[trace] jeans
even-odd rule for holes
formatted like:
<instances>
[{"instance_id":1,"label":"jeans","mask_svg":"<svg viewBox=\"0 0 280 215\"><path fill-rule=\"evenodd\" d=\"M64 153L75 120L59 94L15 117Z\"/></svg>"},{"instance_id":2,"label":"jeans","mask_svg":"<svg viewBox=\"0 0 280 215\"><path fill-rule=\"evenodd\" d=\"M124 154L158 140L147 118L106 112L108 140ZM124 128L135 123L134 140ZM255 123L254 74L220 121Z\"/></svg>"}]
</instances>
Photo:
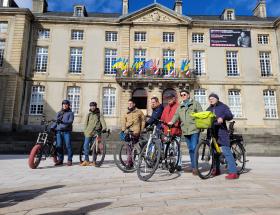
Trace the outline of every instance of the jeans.
<instances>
[{"instance_id":1,"label":"jeans","mask_svg":"<svg viewBox=\"0 0 280 215\"><path fill-rule=\"evenodd\" d=\"M66 146L68 158L69 159L67 160L72 162L73 153L72 151L71 136L71 132L69 132L57 131L56 136L56 146L57 154L59 162L63 162L64 158L64 154L63 145L64 143Z\"/></svg>"},{"instance_id":2,"label":"jeans","mask_svg":"<svg viewBox=\"0 0 280 215\"><path fill-rule=\"evenodd\" d=\"M93 141L95 141L95 137L85 137L84 141L83 150L85 157L85 161L88 161L89 163L89 149L90 151L89 146L91 141L95 142Z\"/></svg>"},{"instance_id":3,"label":"jeans","mask_svg":"<svg viewBox=\"0 0 280 215\"><path fill-rule=\"evenodd\" d=\"M190 158L191 160L191 168L194 169L196 168L196 164L195 157L194 152L195 154L195 149L198 143L199 139L200 133L196 133L189 135L185 135L186 142L188 146Z\"/></svg>"},{"instance_id":4,"label":"jeans","mask_svg":"<svg viewBox=\"0 0 280 215\"><path fill-rule=\"evenodd\" d=\"M221 146L223 155L224 155L228 166L228 172L231 173L235 173L235 174L237 173L237 169L234 157L233 156L233 155L229 146ZM220 163L219 156L216 155L215 158L215 165L217 170L221 169L220 168Z\"/></svg>"}]
</instances>

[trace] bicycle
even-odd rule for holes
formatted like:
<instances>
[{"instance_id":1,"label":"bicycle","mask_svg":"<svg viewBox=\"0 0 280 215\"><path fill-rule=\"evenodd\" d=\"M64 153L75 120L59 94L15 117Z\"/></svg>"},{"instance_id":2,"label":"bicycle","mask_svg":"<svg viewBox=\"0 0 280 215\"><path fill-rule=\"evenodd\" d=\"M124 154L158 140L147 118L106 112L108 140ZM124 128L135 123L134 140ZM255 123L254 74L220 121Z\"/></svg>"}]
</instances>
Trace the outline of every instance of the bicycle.
<instances>
[{"instance_id":1,"label":"bicycle","mask_svg":"<svg viewBox=\"0 0 280 215\"><path fill-rule=\"evenodd\" d=\"M114 155L114 161L117 167L122 171L126 173L128 173L136 171L136 169L138 161L139 156L144 146L146 145L147 141L143 136L144 133L140 136L138 141L137 142L137 137L134 136L132 131L128 129L126 132L127 133L125 139L125 141L117 146Z\"/></svg>"},{"instance_id":2,"label":"bicycle","mask_svg":"<svg viewBox=\"0 0 280 215\"><path fill-rule=\"evenodd\" d=\"M198 176L202 179L207 179L211 177L211 174L214 168L214 156L219 156L219 160L222 165L227 165L224 155L223 155L215 137L213 128L210 128L210 140L206 139L202 139L202 140L197 146L195 150L196 165L196 169L198 173ZM242 174L244 172L246 163L246 151L243 143L243 139L242 135L234 134L234 126L235 120L229 124L230 144L231 150L237 166L238 174Z\"/></svg>"},{"instance_id":3,"label":"bicycle","mask_svg":"<svg viewBox=\"0 0 280 215\"><path fill-rule=\"evenodd\" d=\"M44 130L38 134L37 140L35 145L33 147L29 155L28 162L30 168L32 169L36 169L39 165L41 161L42 160L46 160L47 157L52 157L54 163L57 163L58 159L57 158L57 154L55 144L55 132L48 129L49 125L54 122L57 122L54 120L47 121L43 118L42 122L44 126Z\"/></svg>"},{"instance_id":4,"label":"bicycle","mask_svg":"<svg viewBox=\"0 0 280 215\"><path fill-rule=\"evenodd\" d=\"M169 134L165 135L162 130L157 129L157 125L154 125L152 134L150 134L148 142L143 149L141 153L139 158L139 162L137 168L137 174L139 179L143 181L149 180L154 174L159 167L159 164L162 164L162 169L167 168L170 173L174 173L178 165L180 156L180 137L171 135L171 129L173 126L163 122L164 121L156 120L159 122L167 126L168 126L168 133Z\"/></svg>"},{"instance_id":5,"label":"bicycle","mask_svg":"<svg viewBox=\"0 0 280 215\"><path fill-rule=\"evenodd\" d=\"M89 156L93 157L92 158L92 162L95 162L95 167L100 167L103 163L105 158L106 152L106 144L103 137L102 138L102 133L105 134L105 133L107 134L107 138L109 137L111 133L110 129L107 130L102 132L101 131L95 132L97 133L93 136L89 146ZM81 145L79 156L80 162L81 163L85 162L84 161L84 144Z\"/></svg>"}]
</instances>

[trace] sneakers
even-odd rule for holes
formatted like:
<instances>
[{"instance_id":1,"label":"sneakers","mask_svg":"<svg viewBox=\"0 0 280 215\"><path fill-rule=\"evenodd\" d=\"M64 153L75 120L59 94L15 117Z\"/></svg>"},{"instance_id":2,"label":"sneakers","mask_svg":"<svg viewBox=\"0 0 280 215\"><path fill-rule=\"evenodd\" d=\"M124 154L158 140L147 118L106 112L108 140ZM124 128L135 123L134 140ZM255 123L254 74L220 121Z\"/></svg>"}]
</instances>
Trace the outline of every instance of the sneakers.
<instances>
[{"instance_id":1,"label":"sneakers","mask_svg":"<svg viewBox=\"0 0 280 215\"><path fill-rule=\"evenodd\" d=\"M63 162L61 161L57 161L54 166L62 166L63 164Z\"/></svg>"},{"instance_id":2,"label":"sneakers","mask_svg":"<svg viewBox=\"0 0 280 215\"><path fill-rule=\"evenodd\" d=\"M67 166L72 166L72 161L68 161L67 164Z\"/></svg>"},{"instance_id":3,"label":"sneakers","mask_svg":"<svg viewBox=\"0 0 280 215\"><path fill-rule=\"evenodd\" d=\"M88 161L84 161L79 165L82 166L91 166L91 163Z\"/></svg>"},{"instance_id":4,"label":"sneakers","mask_svg":"<svg viewBox=\"0 0 280 215\"><path fill-rule=\"evenodd\" d=\"M198 171L195 169L193 169L192 172L193 175L196 176L198 175Z\"/></svg>"},{"instance_id":5,"label":"sneakers","mask_svg":"<svg viewBox=\"0 0 280 215\"><path fill-rule=\"evenodd\" d=\"M225 175L225 179L230 180L238 179L239 177L239 175L235 173L229 173L226 177Z\"/></svg>"}]
</instances>

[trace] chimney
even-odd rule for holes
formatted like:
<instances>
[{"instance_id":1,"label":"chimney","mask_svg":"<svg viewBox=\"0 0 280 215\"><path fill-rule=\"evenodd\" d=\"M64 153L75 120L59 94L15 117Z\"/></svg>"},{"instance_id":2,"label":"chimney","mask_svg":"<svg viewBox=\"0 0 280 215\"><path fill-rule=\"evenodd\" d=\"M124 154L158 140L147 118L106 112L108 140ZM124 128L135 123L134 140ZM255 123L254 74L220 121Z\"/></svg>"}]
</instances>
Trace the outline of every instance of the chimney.
<instances>
[{"instance_id":1,"label":"chimney","mask_svg":"<svg viewBox=\"0 0 280 215\"><path fill-rule=\"evenodd\" d=\"M123 6L122 4L123 8L122 15L124 15L128 14L129 4L129 0L123 0Z\"/></svg>"},{"instance_id":2,"label":"chimney","mask_svg":"<svg viewBox=\"0 0 280 215\"><path fill-rule=\"evenodd\" d=\"M266 1L267 0L258 0L258 4L257 5L253 11L253 15L261 18L266 18L267 16Z\"/></svg>"},{"instance_id":3,"label":"chimney","mask_svg":"<svg viewBox=\"0 0 280 215\"><path fill-rule=\"evenodd\" d=\"M47 0L32 0L32 12L35 13L43 13L47 12L48 8L48 4Z\"/></svg>"},{"instance_id":4,"label":"chimney","mask_svg":"<svg viewBox=\"0 0 280 215\"><path fill-rule=\"evenodd\" d=\"M174 11L180 14L182 14L182 7L183 1L181 0L175 0Z\"/></svg>"}]
</instances>

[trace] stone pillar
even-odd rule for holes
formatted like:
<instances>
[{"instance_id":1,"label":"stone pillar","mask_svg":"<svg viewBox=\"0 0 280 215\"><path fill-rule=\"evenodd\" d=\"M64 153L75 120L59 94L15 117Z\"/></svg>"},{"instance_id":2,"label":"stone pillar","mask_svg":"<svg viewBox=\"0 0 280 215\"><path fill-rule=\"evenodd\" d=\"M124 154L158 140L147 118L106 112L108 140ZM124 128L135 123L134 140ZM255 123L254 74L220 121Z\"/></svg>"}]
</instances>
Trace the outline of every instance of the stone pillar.
<instances>
[{"instance_id":1,"label":"stone pillar","mask_svg":"<svg viewBox=\"0 0 280 215\"><path fill-rule=\"evenodd\" d=\"M266 18L267 16L266 1L267 0L257 0L259 1L257 5L253 11L253 15L261 18Z\"/></svg>"},{"instance_id":2,"label":"stone pillar","mask_svg":"<svg viewBox=\"0 0 280 215\"><path fill-rule=\"evenodd\" d=\"M175 0L174 11L180 14L182 14L182 4L183 4L182 0Z\"/></svg>"},{"instance_id":3,"label":"stone pillar","mask_svg":"<svg viewBox=\"0 0 280 215\"><path fill-rule=\"evenodd\" d=\"M129 0L123 0L123 6L122 4L123 10L122 14L124 15L128 14L129 4Z\"/></svg>"}]
</instances>

